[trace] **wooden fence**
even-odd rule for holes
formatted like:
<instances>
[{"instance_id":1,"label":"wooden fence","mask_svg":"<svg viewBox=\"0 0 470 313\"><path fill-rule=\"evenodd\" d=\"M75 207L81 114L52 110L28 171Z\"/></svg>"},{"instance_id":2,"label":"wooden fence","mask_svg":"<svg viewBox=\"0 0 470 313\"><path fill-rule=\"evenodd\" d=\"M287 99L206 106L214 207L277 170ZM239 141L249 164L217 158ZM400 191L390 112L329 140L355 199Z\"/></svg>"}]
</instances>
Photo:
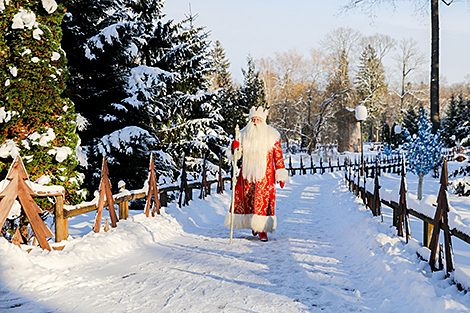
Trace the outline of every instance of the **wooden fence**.
<instances>
[{"instance_id":1,"label":"wooden fence","mask_svg":"<svg viewBox=\"0 0 470 313\"><path fill-rule=\"evenodd\" d=\"M354 161L344 158L342 164L339 159L333 160L329 157L324 163L322 159L318 164L313 163L313 156L300 156L299 167L293 167L291 157L289 157L286 168L291 176L298 174L303 175L309 173L313 174L345 170L349 187L363 198L365 203L375 212L379 203L392 207L395 216L399 209L399 203L392 201L387 201L379 198L374 194L366 190L365 186L360 186L359 179L352 178L352 171L359 171L360 167L357 157ZM210 194L212 184L218 184L217 193L223 192L225 181L231 181L231 177L222 177L222 171L219 163L218 179L207 180L204 160L201 181L189 182L186 179L185 165L183 165L181 184L168 186L161 188L155 187L156 191L153 192L154 203L158 201L158 206L168 206L168 193L178 191L180 194L179 205L186 205L193 197L193 189L200 189L200 199ZM68 208L64 208L64 197L63 193L54 194L55 200L55 241L59 242L68 238L68 219L78 215L98 210L100 214L94 224L101 223L101 214L103 207L108 207L108 202L104 200L104 196L100 195L100 203L84 203ZM129 201L147 197L146 213L148 217L148 206L152 193L150 185L148 190L144 189L131 191L120 192L114 195L108 189L106 192L112 200L112 213L113 227L116 226L117 217L114 210L114 204L119 205L119 219L126 219L129 215ZM364 159L364 177L379 177L381 172L402 173L401 165L402 161L401 156L391 156L378 159L369 157ZM423 221L424 233L423 244L429 247L429 240L434 220L409 207L407 212ZM470 236L453 228L449 233L470 244ZM153 180L155 183L155 175L153 165L149 170L149 177L153 176ZM107 180L107 165L106 170L101 172ZM183 202L182 194L186 195ZM374 189L379 189L378 184ZM5 196L0 195L0 200ZM99 227L94 230L99 231Z\"/></svg>"},{"instance_id":2,"label":"wooden fence","mask_svg":"<svg viewBox=\"0 0 470 313\"><path fill-rule=\"evenodd\" d=\"M214 183L218 185L217 191L220 193L224 190L224 185L225 181L231 181L231 177L223 177L220 167L218 179L211 180L207 180L205 168L205 163L203 167L204 168L201 181L187 183L185 168L183 163L182 180L181 185L174 185L158 188L158 200L154 196L154 201L158 201L160 206L168 206L168 194L171 192L179 191L181 196L183 193L188 200L192 200L193 196L193 190L196 189L202 190L200 196L202 198L211 193L211 187ZM95 203L87 204L85 203L74 206L73 209L64 209L63 198L56 200L55 213L55 241L59 242L68 238L68 218L76 216L97 210L99 204ZM149 190L138 190L123 192L113 195L113 204L119 205L119 219L127 219L129 215L129 201L137 199L149 197L150 187ZM103 207L108 207L108 201L104 201Z\"/></svg>"},{"instance_id":3,"label":"wooden fence","mask_svg":"<svg viewBox=\"0 0 470 313\"><path fill-rule=\"evenodd\" d=\"M444 231L445 242L446 260L447 264L446 268L448 273L453 270L452 246L450 236L455 236L470 245L470 236L454 228L450 229L448 223L447 215L448 211L448 204L445 191L447 190L447 163L445 160L441 175L441 189L438 196L436 212L434 217L428 216L411 207L407 206L406 199L406 191L404 188L404 170L401 170L402 176L402 187L400 191L400 198L396 201L390 201L380 198L379 190L380 188L378 177L380 166L371 171L377 173L372 193L365 186L365 180L360 178L359 171L359 167L355 164L347 165L347 169L345 172L345 179L348 185L350 191L354 193L363 200L364 204L371 210L373 215L380 215L380 203L389 207L393 210L392 223L397 229L398 236L405 236L407 241L410 233L409 222L407 222L408 214L415 217L423 222L423 246L430 248L431 251L429 263L434 270L442 269L442 260L439 260L441 265L437 269L435 265L435 258L439 234L441 229ZM439 255L443 255L442 251L443 247L441 245ZM445 196L445 200L441 199Z\"/></svg>"}]
</instances>

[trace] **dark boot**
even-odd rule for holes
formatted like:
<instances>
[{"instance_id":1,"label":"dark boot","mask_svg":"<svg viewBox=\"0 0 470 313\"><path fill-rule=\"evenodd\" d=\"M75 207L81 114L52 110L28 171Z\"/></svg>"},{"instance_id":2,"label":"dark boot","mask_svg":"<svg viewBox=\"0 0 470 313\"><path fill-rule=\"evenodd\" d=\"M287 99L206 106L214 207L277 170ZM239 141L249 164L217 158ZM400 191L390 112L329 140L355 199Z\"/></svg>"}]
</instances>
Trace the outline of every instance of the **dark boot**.
<instances>
[{"instance_id":1,"label":"dark boot","mask_svg":"<svg viewBox=\"0 0 470 313\"><path fill-rule=\"evenodd\" d=\"M257 232L253 230L252 229L252 234L253 236L257 236L258 234L258 232Z\"/></svg>"}]
</instances>

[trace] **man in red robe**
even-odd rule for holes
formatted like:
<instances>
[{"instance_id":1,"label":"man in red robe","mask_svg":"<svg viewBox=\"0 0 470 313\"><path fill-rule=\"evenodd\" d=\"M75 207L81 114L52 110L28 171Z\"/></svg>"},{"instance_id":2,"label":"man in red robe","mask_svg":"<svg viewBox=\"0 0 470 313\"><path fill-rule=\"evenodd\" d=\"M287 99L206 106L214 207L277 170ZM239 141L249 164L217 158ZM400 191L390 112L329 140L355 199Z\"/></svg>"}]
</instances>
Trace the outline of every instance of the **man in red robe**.
<instances>
[{"instance_id":1,"label":"man in red robe","mask_svg":"<svg viewBox=\"0 0 470 313\"><path fill-rule=\"evenodd\" d=\"M249 114L249 123L240 132L240 142L234 141L231 148L227 149L227 155L232 161L237 147L241 153L242 163L235 190L234 229L252 229L253 235L259 235L262 241L268 241L267 232L273 232L277 226L277 220L275 214L275 183L280 183L282 188L289 180L288 173L285 168L280 141L280 135L278 131L266 124L267 109L253 107ZM224 226L231 228L231 215L230 210L225 219Z\"/></svg>"}]
</instances>

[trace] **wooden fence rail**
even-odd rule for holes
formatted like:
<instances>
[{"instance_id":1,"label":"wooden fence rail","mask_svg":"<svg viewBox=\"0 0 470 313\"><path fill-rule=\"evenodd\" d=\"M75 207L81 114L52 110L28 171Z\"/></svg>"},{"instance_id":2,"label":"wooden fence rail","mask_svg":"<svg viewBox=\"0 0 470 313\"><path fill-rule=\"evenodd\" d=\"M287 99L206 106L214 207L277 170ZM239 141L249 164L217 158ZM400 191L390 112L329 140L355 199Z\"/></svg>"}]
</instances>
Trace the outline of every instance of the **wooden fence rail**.
<instances>
[{"instance_id":1,"label":"wooden fence rail","mask_svg":"<svg viewBox=\"0 0 470 313\"><path fill-rule=\"evenodd\" d=\"M426 215L408 206L405 201L404 207L405 213L399 203L392 200L388 201L380 198L380 203L390 207L393 211L393 216L392 220L393 226L397 227L398 236L404 236L403 226L407 227L403 214L412 215L423 222L423 246L430 248L431 252L429 262L433 271L438 269L435 265L435 259L438 239L440 230L443 229L445 238L446 264L447 273L453 271L452 244L449 236L454 236L470 245L470 235L456 229L450 229L448 224L447 215L447 211L443 213L437 214L441 205L445 205L446 210L448 206L447 199L445 197L445 203L438 204L434 218ZM359 177L356 181L356 175L359 171L359 167L350 166L345 172L345 178L350 190L355 192L356 196L361 197L365 205L374 213L376 206L374 206L374 199L377 199L379 187L377 178L374 182L373 193L367 190L364 184L360 184ZM447 189L447 162L444 161L442 173L441 180L441 188ZM406 190L400 191L400 198L405 198ZM406 229L405 235L408 243L409 229ZM404 175L402 175L402 185L403 183ZM432 244L431 236L435 243ZM443 260L439 260L441 265ZM435 234L432 230L436 230ZM400 213L403 216L400 218Z\"/></svg>"},{"instance_id":2,"label":"wooden fence rail","mask_svg":"<svg viewBox=\"0 0 470 313\"><path fill-rule=\"evenodd\" d=\"M300 163L298 167L293 167L291 157L289 157L287 169L291 177L297 173L304 176L308 172L312 174L345 170L345 172L349 172L348 168L359 168L359 162L356 158L354 162L346 158L341 165L339 158L335 160L327 158L325 163L322 159L318 164L314 164L312 156L300 156ZM158 195L157 199L153 199L159 202L161 206L168 206L168 193L176 191L187 194L185 196L192 200L193 196L193 189L201 189L201 198L211 193L211 185L216 183L218 192L224 189L224 182L231 181L231 177L223 177L219 168L219 179L207 180L203 172L201 181L188 183L183 186L172 185L161 188L156 188L159 192L154 194L154 198ZM98 210L97 203L83 203L72 208L68 208L64 206L64 199L63 195L55 195L55 241L59 242L68 238L68 219L75 216ZM365 177L371 177L378 176L382 172L387 172L400 173L401 156L384 156L380 159L374 158L364 158ZM119 219L126 219L129 214L129 201L146 197L150 198L147 190L142 189L132 191L120 192L112 196L114 204L119 205ZM424 221L425 234L423 241L427 246L429 243L430 229L432 229L432 218L425 216L409 207L408 212L412 215ZM373 199L374 195L364 189L366 188L359 186L359 175L355 184L355 177L350 174L348 176L351 191L355 191L356 195L360 194L363 199ZM456 229L451 229L451 234L470 244L470 236L461 232ZM392 201L388 202L382 199L379 201L375 198L375 203L379 202L391 207L394 211L397 211L398 204ZM105 200L103 207L107 207L108 203ZM368 200L368 203L373 203L373 200ZM306 167L304 164L310 164ZM377 209L375 204L374 210Z\"/></svg>"},{"instance_id":3,"label":"wooden fence rail","mask_svg":"<svg viewBox=\"0 0 470 313\"><path fill-rule=\"evenodd\" d=\"M61 199L56 199L55 214L56 233L55 238L56 242L59 242L68 238L68 218L91 212L97 210L97 204L79 205L70 210L64 209L63 202L63 198ZM114 204L119 205L119 219L126 219L128 216L129 201L146 197L147 191L137 190L121 195L119 194L113 196ZM175 185L159 188L159 195L160 205L166 207L168 204L168 192L180 191L180 186ZM189 195L192 195L193 189L199 189L203 186L201 182L188 183ZM212 180L206 180L206 182L209 192L212 184L217 184L219 181L216 179ZM223 182L232 180L230 177L222 177ZM104 207L108 207L108 202L105 201Z\"/></svg>"}]
</instances>

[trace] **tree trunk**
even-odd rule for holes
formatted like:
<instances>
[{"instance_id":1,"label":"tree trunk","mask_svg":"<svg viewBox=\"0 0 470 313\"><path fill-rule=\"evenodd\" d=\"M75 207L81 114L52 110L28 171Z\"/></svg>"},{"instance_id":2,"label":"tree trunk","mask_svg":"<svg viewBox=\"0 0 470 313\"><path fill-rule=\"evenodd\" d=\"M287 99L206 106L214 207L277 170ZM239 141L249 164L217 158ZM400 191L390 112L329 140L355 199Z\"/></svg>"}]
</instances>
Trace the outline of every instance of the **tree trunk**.
<instances>
[{"instance_id":1,"label":"tree trunk","mask_svg":"<svg viewBox=\"0 0 470 313\"><path fill-rule=\"evenodd\" d=\"M422 191L424 175L422 174L421 174L417 177L419 177L418 184L418 190L417 199L420 200L422 199Z\"/></svg>"},{"instance_id":2,"label":"tree trunk","mask_svg":"<svg viewBox=\"0 0 470 313\"><path fill-rule=\"evenodd\" d=\"M440 122L439 115L439 9L439 0L431 0L431 17L432 27L431 34L432 32L431 71L430 94L431 109L430 107L431 112L430 116L433 127L433 133L435 134L439 127Z\"/></svg>"}]
</instances>

